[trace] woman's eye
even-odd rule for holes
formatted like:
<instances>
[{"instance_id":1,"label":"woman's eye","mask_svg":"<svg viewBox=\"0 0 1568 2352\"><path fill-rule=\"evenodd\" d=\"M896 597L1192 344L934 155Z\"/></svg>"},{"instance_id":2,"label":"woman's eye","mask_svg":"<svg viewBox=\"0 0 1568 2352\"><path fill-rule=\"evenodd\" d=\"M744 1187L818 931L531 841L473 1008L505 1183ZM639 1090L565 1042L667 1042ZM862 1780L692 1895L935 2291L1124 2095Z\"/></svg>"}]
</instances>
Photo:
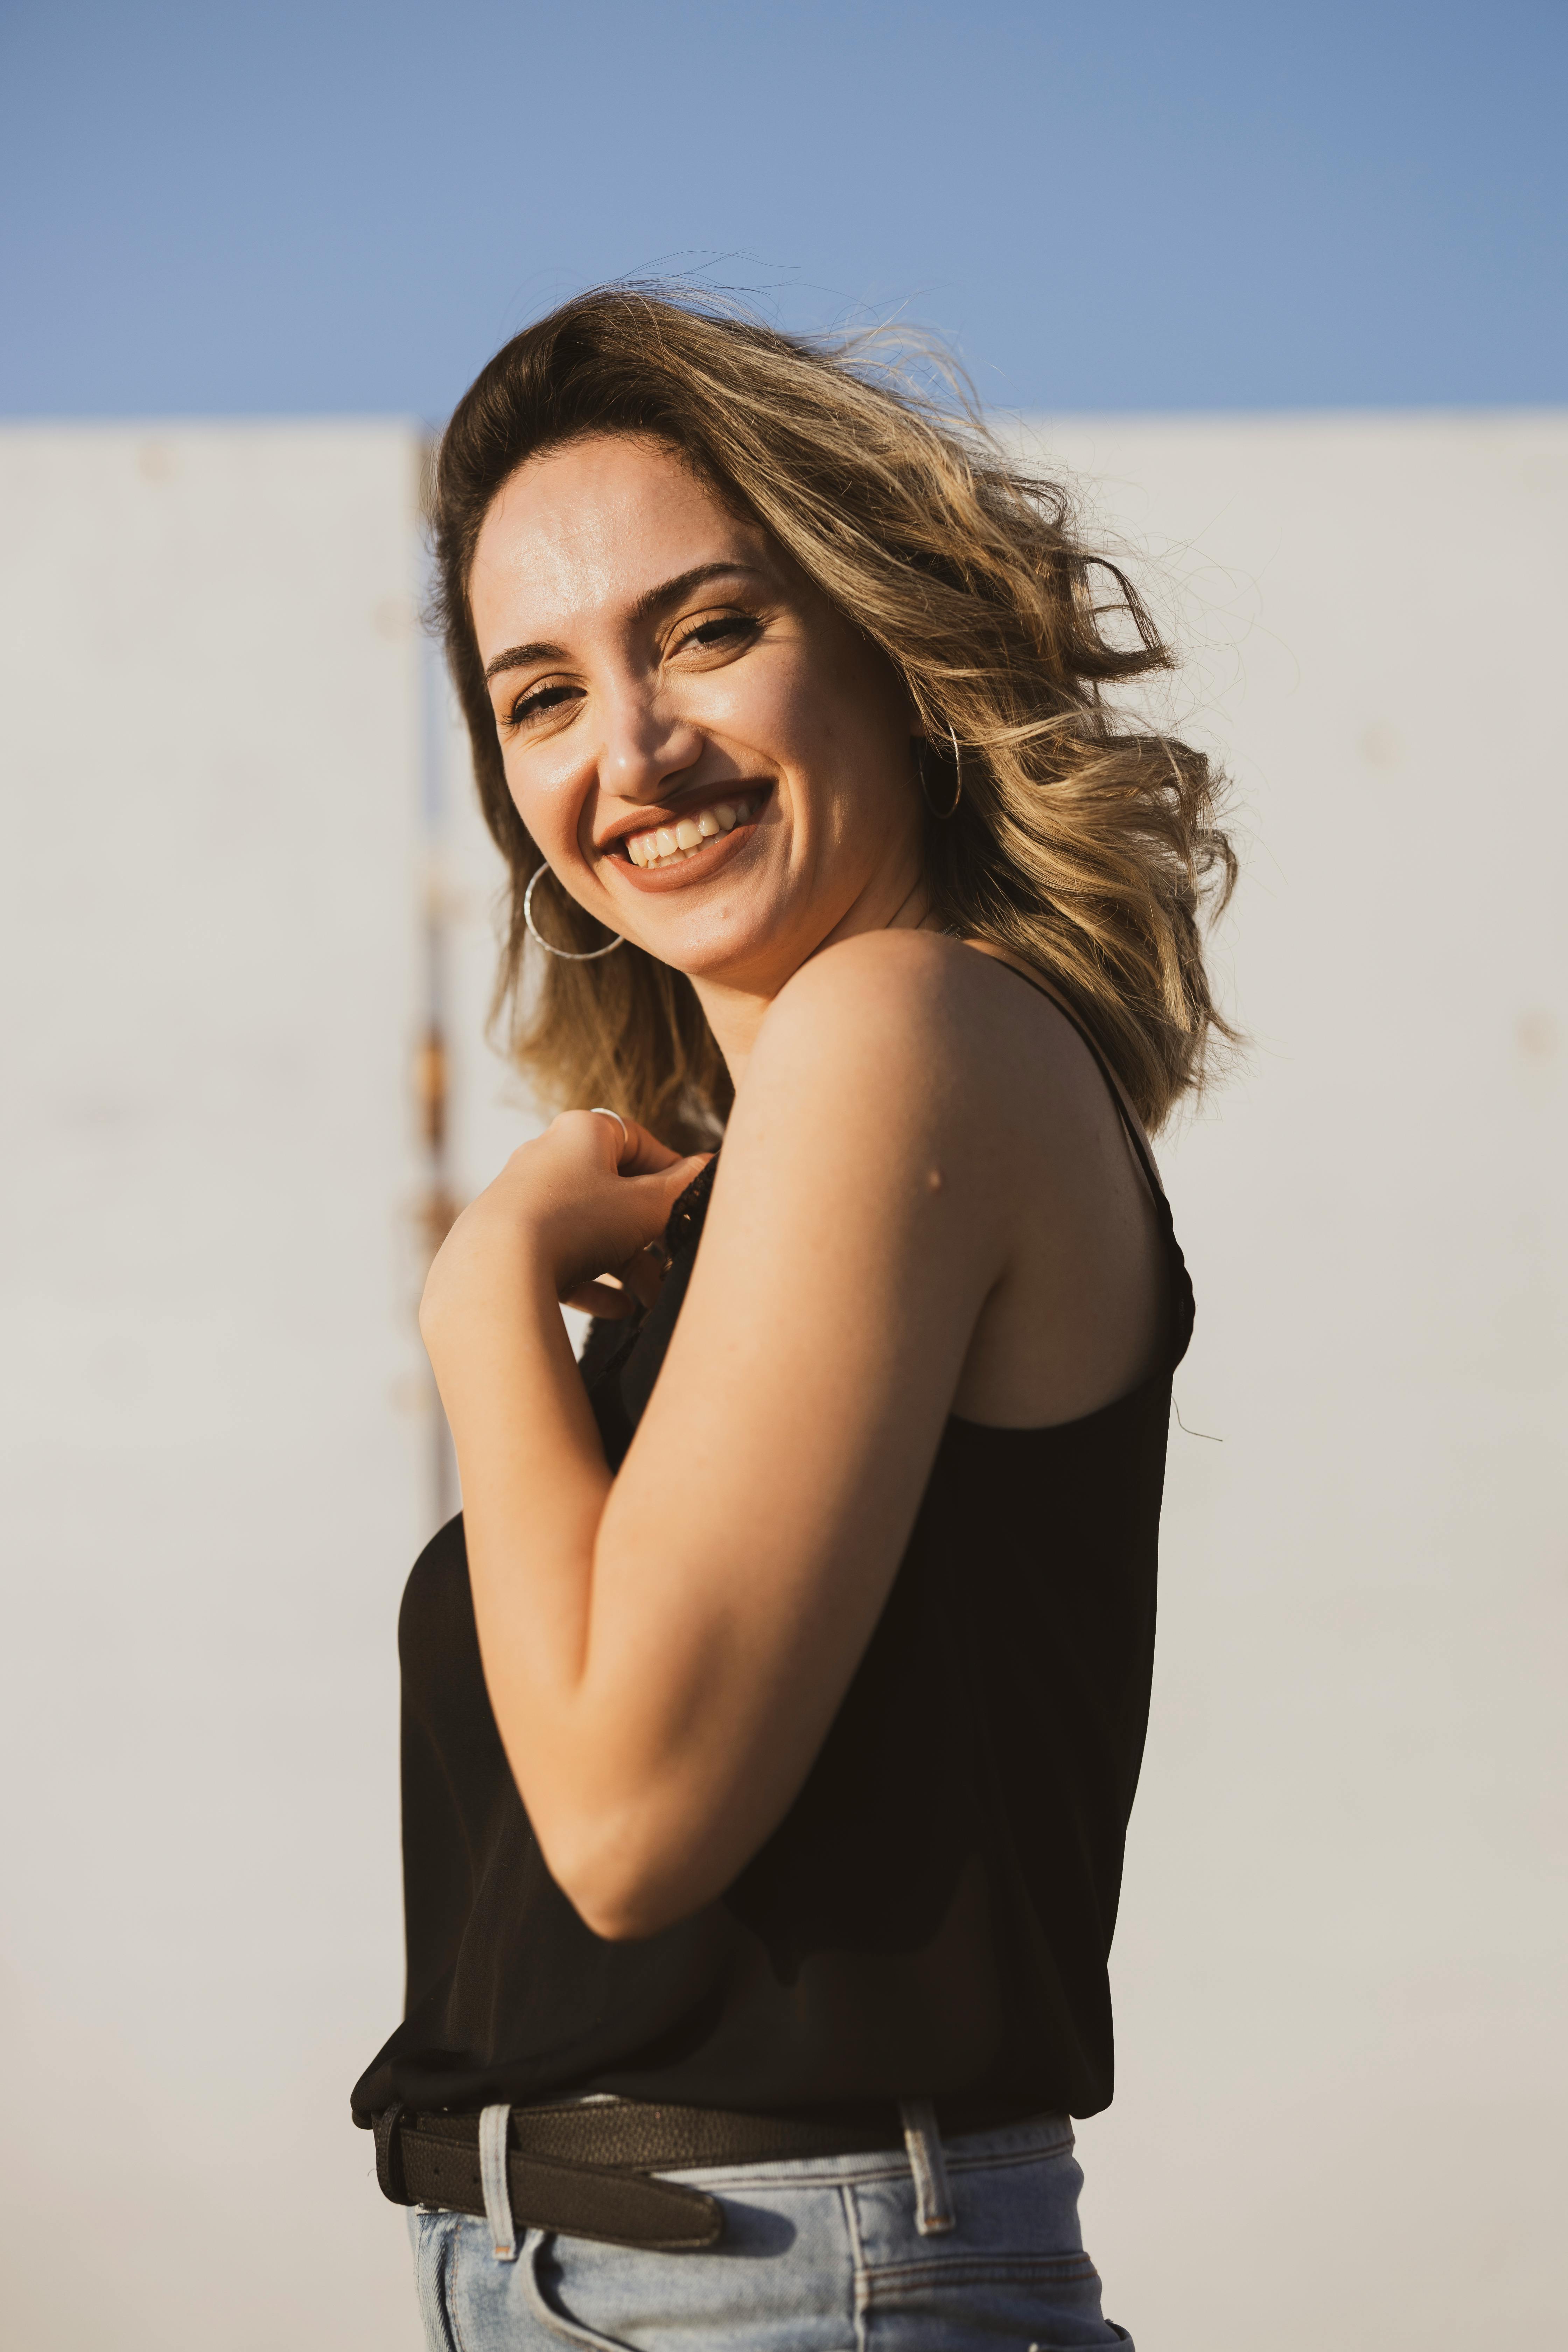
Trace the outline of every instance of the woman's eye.
<instances>
[{"instance_id":1,"label":"woman's eye","mask_svg":"<svg viewBox=\"0 0 1568 2352\"><path fill-rule=\"evenodd\" d=\"M514 728L521 726L547 710L556 708L574 695L577 690L570 686L559 685L536 689L520 698L507 714L509 725Z\"/></svg>"},{"instance_id":2,"label":"woman's eye","mask_svg":"<svg viewBox=\"0 0 1568 2352\"><path fill-rule=\"evenodd\" d=\"M705 650L720 648L727 645L734 646L756 635L760 624L749 615L731 614L717 616L696 625L679 639L673 650L678 653L694 646Z\"/></svg>"}]
</instances>

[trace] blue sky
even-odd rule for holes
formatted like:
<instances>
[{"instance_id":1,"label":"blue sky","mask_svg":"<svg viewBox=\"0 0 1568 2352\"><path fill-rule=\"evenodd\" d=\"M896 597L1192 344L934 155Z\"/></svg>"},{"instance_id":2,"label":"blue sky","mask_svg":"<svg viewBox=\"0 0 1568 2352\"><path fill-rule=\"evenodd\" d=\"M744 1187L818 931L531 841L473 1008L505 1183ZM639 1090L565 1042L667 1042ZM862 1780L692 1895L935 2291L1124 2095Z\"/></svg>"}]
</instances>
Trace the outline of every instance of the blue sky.
<instances>
[{"instance_id":1,"label":"blue sky","mask_svg":"<svg viewBox=\"0 0 1568 2352\"><path fill-rule=\"evenodd\" d=\"M580 285L626 275L674 274L745 292L786 325L907 316L951 338L985 399L1008 408L1148 410L1559 403L1567 398L1568 7L1560 0L1241 5L843 0L590 0L552 7L480 0L143 5L142 0L0 0L0 411L12 415L445 413L490 351L530 318Z\"/></svg>"}]
</instances>

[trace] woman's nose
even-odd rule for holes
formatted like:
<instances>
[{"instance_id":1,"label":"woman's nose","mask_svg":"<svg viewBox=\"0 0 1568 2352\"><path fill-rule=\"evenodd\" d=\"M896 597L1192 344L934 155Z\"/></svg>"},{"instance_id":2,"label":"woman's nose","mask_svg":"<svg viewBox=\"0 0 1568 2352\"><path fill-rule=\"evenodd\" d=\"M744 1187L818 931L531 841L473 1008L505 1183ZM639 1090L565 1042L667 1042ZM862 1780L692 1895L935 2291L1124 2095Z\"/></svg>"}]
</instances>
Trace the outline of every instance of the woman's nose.
<instances>
[{"instance_id":1,"label":"woman's nose","mask_svg":"<svg viewBox=\"0 0 1568 2352\"><path fill-rule=\"evenodd\" d=\"M703 740L700 731L674 713L655 696L628 692L607 702L598 766L601 790L623 800L649 801L659 798L670 779L693 766L702 752Z\"/></svg>"}]
</instances>

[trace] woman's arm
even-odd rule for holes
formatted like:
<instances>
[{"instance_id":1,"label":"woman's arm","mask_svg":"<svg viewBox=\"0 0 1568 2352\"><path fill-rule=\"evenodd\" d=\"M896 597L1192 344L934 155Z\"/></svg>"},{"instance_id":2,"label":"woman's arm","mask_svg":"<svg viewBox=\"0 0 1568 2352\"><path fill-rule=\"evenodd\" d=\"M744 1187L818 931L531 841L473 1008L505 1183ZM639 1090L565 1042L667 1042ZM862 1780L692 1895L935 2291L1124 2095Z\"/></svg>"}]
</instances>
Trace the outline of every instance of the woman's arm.
<instances>
[{"instance_id":1,"label":"woman's arm","mask_svg":"<svg viewBox=\"0 0 1568 2352\"><path fill-rule=\"evenodd\" d=\"M977 1318L1004 1270L1023 1201L1039 1199L1038 1139L983 994L994 987L952 943L908 932L847 941L806 965L771 1009L738 1098L696 1268L660 1377L619 1475L612 1480L560 1318L557 1300L658 1234L693 1163L627 1176L615 1171L618 1132L606 1119L571 1114L522 1152L455 1229L432 1276L422 1320L458 1446L476 1616L490 1697L510 1764L552 1872L590 1926L607 1937L650 1934L721 1893L775 1825L805 1779L880 1612L907 1540Z\"/></svg>"}]
</instances>

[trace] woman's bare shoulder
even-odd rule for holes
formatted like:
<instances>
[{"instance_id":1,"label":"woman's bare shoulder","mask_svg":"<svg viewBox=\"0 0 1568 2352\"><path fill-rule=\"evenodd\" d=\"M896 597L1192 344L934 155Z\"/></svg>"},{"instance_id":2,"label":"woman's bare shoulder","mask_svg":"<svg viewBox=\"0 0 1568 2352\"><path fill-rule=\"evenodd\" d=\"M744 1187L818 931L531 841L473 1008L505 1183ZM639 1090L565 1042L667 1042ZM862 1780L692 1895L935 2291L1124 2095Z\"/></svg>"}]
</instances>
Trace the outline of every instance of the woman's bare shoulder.
<instances>
[{"instance_id":1,"label":"woman's bare shoulder","mask_svg":"<svg viewBox=\"0 0 1568 2352\"><path fill-rule=\"evenodd\" d=\"M793 1117L812 1103L814 1125L897 1097L921 1133L977 1114L983 1020L966 981L964 950L950 939L913 930L860 935L819 950L790 979L765 1015L741 1092L759 1108L769 1099L788 1099Z\"/></svg>"},{"instance_id":2,"label":"woman's bare shoulder","mask_svg":"<svg viewBox=\"0 0 1568 2352\"><path fill-rule=\"evenodd\" d=\"M801 968L771 1007L740 1097L732 1132L766 1136L771 1150L787 1129L810 1160L829 1135L860 1137L860 1156L845 1181L895 1187L912 1162L963 1171L963 1196L1002 1232L1024 1223L1036 1231L1043 1215L1073 1229L1103 1201L1141 1220L1146 1173L1135 1162L1131 1133L1142 1135L1132 1106L1090 1050L1048 981L1002 954L936 931L872 932L833 945Z\"/></svg>"},{"instance_id":3,"label":"woman's bare shoulder","mask_svg":"<svg viewBox=\"0 0 1568 2352\"><path fill-rule=\"evenodd\" d=\"M1047 994L1025 985L1020 975L948 934L909 929L869 932L829 946L804 964L776 998L763 1028L758 1058L765 1073L805 1059L823 1080L839 1067L851 1074L869 1064L933 1082L943 1076L955 1085L972 1116L980 1097L998 1090L1001 1100L1015 1100L1019 1084L1049 1093L1054 1065L1061 1054L1070 1062L1079 1048L1070 1024Z\"/></svg>"},{"instance_id":4,"label":"woman's bare shoulder","mask_svg":"<svg viewBox=\"0 0 1568 2352\"><path fill-rule=\"evenodd\" d=\"M799 1015L806 1010L847 1003L872 1006L885 997L890 1004L909 1000L911 988L921 1000L953 984L963 962L959 943L944 933L911 929L883 929L858 934L821 948L798 969L776 999L774 1010L788 1006Z\"/></svg>"}]
</instances>

